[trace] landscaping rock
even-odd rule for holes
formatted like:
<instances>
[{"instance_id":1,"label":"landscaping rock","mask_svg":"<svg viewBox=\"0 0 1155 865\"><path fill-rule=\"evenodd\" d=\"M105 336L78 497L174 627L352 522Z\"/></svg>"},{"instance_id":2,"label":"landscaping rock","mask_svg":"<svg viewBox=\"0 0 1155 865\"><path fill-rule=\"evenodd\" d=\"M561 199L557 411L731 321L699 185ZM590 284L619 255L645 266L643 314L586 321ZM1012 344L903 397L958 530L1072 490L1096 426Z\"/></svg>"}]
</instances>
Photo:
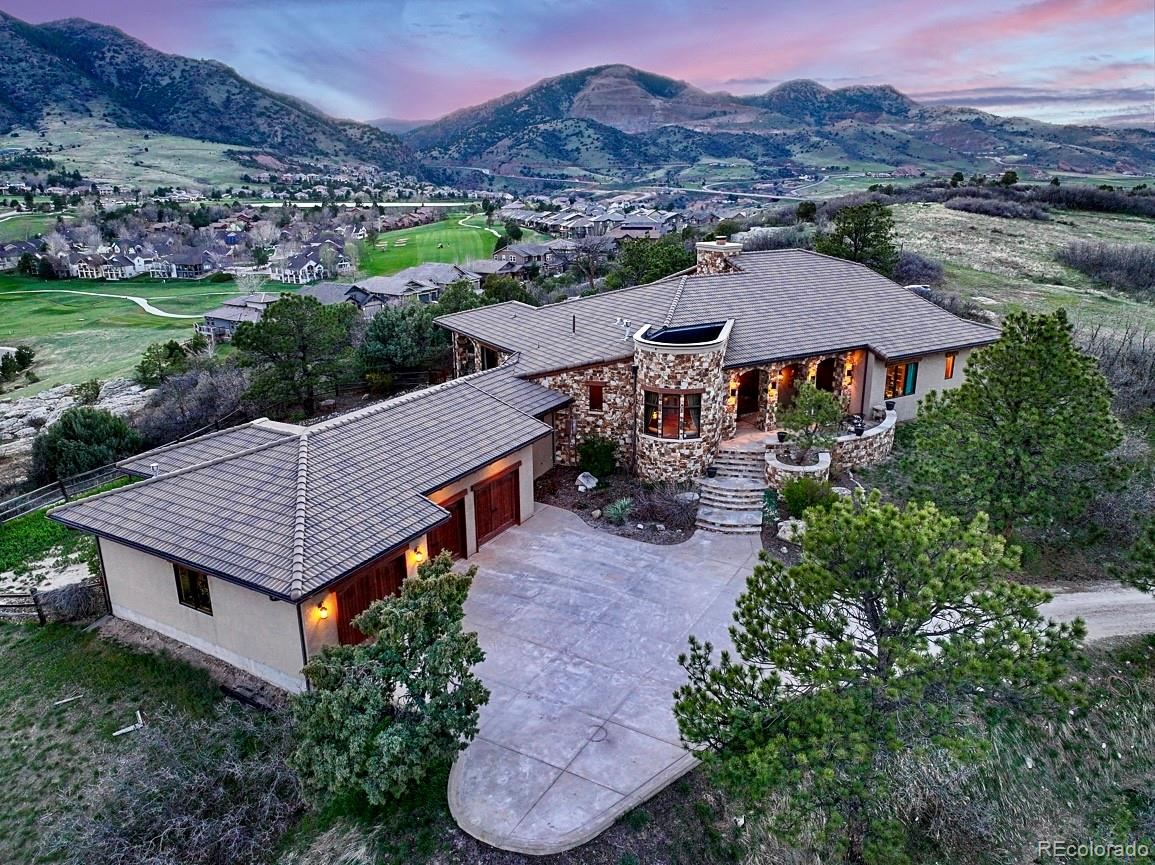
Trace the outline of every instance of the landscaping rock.
<instances>
[{"instance_id":1,"label":"landscaping rock","mask_svg":"<svg viewBox=\"0 0 1155 865\"><path fill-rule=\"evenodd\" d=\"M602 509L594 509L589 513L593 519L600 519L602 515Z\"/></svg>"},{"instance_id":2,"label":"landscaping rock","mask_svg":"<svg viewBox=\"0 0 1155 865\"><path fill-rule=\"evenodd\" d=\"M804 535L806 527L804 521L800 519L789 518L779 522L777 536L778 539L792 542L796 542Z\"/></svg>"},{"instance_id":3,"label":"landscaping rock","mask_svg":"<svg viewBox=\"0 0 1155 865\"><path fill-rule=\"evenodd\" d=\"M700 493L693 491L684 491L686 492L681 492L676 495L676 500L683 503L697 503L700 498Z\"/></svg>"},{"instance_id":4,"label":"landscaping rock","mask_svg":"<svg viewBox=\"0 0 1155 865\"><path fill-rule=\"evenodd\" d=\"M599 482L598 479L588 472L583 472L576 478L576 485L579 491L586 492L590 491L596 488Z\"/></svg>"},{"instance_id":5,"label":"landscaping rock","mask_svg":"<svg viewBox=\"0 0 1155 865\"><path fill-rule=\"evenodd\" d=\"M56 423L65 412L78 404L73 394L75 386L65 383L22 399L0 401L0 453L7 455L31 450L33 439L40 429ZM102 383L98 400L93 407L106 410L120 417L130 416L144 406L152 392L128 379L114 379Z\"/></svg>"},{"instance_id":6,"label":"landscaping rock","mask_svg":"<svg viewBox=\"0 0 1155 865\"><path fill-rule=\"evenodd\" d=\"M832 492L840 496L848 497L852 496L852 492L849 488L838 486L832 487Z\"/></svg>"}]
</instances>

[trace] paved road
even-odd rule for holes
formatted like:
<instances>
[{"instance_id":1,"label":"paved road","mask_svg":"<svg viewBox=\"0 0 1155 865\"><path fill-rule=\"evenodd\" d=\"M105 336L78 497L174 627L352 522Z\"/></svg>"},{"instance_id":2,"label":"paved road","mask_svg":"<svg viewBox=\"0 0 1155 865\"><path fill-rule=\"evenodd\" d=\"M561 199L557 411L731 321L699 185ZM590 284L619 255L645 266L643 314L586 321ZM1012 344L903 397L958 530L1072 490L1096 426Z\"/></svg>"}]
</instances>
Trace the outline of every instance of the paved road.
<instances>
[{"instance_id":1,"label":"paved road","mask_svg":"<svg viewBox=\"0 0 1155 865\"><path fill-rule=\"evenodd\" d=\"M1099 639L1155 632L1155 599L1150 595L1112 583L1086 590L1071 590L1064 587L1048 586L1048 590L1054 593L1055 598L1041 609L1045 615L1064 621L1082 618L1088 626L1088 639Z\"/></svg>"}]
</instances>

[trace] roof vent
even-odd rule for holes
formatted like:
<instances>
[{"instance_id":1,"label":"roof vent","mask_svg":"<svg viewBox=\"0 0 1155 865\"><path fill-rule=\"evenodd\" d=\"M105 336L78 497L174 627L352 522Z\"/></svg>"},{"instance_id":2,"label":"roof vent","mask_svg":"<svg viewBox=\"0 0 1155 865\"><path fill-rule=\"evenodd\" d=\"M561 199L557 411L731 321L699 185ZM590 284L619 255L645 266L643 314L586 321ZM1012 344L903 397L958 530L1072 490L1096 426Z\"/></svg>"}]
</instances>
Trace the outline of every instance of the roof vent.
<instances>
[{"instance_id":1,"label":"roof vent","mask_svg":"<svg viewBox=\"0 0 1155 865\"><path fill-rule=\"evenodd\" d=\"M159 463L155 462L150 462L148 466L151 474L155 475L159 473Z\"/></svg>"}]
</instances>

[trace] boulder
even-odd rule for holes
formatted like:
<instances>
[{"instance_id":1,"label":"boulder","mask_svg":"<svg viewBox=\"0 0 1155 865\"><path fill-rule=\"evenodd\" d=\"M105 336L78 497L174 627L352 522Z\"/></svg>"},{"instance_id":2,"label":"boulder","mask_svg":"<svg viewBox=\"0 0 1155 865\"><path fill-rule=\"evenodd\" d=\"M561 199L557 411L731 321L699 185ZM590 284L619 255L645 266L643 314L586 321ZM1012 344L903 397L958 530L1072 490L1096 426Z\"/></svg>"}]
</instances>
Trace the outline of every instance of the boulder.
<instances>
[{"instance_id":1,"label":"boulder","mask_svg":"<svg viewBox=\"0 0 1155 865\"><path fill-rule=\"evenodd\" d=\"M681 492L676 495L676 500L683 503L692 504L697 503L700 498L700 493L693 491L684 491L686 492Z\"/></svg>"},{"instance_id":2,"label":"boulder","mask_svg":"<svg viewBox=\"0 0 1155 865\"><path fill-rule=\"evenodd\" d=\"M832 487L832 492L840 496L847 497L852 496L852 492L849 488L838 486Z\"/></svg>"},{"instance_id":3,"label":"boulder","mask_svg":"<svg viewBox=\"0 0 1155 865\"><path fill-rule=\"evenodd\" d=\"M804 521L800 519L789 518L779 522L778 526L777 539L797 543L805 533L806 526Z\"/></svg>"},{"instance_id":4,"label":"boulder","mask_svg":"<svg viewBox=\"0 0 1155 865\"><path fill-rule=\"evenodd\" d=\"M583 472L576 478L576 485L578 490L582 492L587 492L597 487L598 483L598 479L588 472Z\"/></svg>"},{"instance_id":5,"label":"boulder","mask_svg":"<svg viewBox=\"0 0 1155 865\"><path fill-rule=\"evenodd\" d=\"M589 513L593 519L600 519L602 515L602 509L594 509Z\"/></svg>"}]
</instances>

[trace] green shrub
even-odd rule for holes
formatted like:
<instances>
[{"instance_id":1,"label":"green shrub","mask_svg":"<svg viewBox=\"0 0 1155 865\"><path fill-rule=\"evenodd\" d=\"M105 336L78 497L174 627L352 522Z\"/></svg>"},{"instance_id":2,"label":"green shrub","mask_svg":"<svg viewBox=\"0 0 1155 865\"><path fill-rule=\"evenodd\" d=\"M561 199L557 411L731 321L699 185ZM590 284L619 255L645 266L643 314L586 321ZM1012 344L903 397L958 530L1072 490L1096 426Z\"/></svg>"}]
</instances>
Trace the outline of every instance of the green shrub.
<instances>
[{"instance_id":1,"label":"green shrub","mask_svg":"<svg viewBox=\"0 0 1155 865\"><path fill-rule=\"evenodd\" d=\"M58 421L37 437L33 447L32 478L34 482L42 484L88 471L110 464L138 452L144 446L140 435L122 419L106 411L88 407L77 407L65 411Z\"/></svg>"},{"instance_id":2,"label":"green shrub","mask_svg":"<svg viewBox=\"0 0 1155 865\"><path fill-rule=\"evenodd\" d=\"M802 476L784 483L781 493L781 500L785 505L790 517L801 518L807 509L813 507L828 510L839 497L833 490L829 482L819 481L807 476Z\"/></svg>"},{"instance_id":3,"label":"green shrub","mask_svg":"<svg viewBox=\"0 0 1155 865\"><path fill-rule=\"evenodd\" d=\"M87 406L95 405L99 400L101 388L101 382L95 378L83 382L75 386L73 392L74 397L80 405Z\"/></svg>"},{"instance_id":4,"label":"green shrub","mask_svg":"<svg viewBox=\"0 0 1155 865\"><path fill-rule=\"evenodd\" d=\"M233 281L233 275L223 272L215 272L208 277L208 282L213 283L221 283Z\"/></svg>"},{"instance_id":5,"label":"green shrub","mask_svg":"<svg viewBox=\"0 0 1155 865\"><path fill-rule=\"evenodd\" d=\"M623 498L613 501L605 507L603 513L607 520L616 525L622 525L628 520L633 508L633 501L629 498Z\"/></svg>"},{"instance_id":6,"label":"green shrub","mask_svg":"<svg viewBox=\"0 0 1155 865\"><path fill-rule=\"evenodd\" d=\"M636 808L625 814L624 821L633 831L640 831L652 822L653 818L649 811L643 808Z\"/></svg>"},{"instance_id":7,"label":"green shrub","mask_svg":"<svg viewBox=\"0 0 1155 865\"><path fill-rule=\"evenodd\" d=\"M584 439L578 446L579 466L582 471L588 472L600 480L612 474L616 468L616 456L617 446L615 442L607 438L595 435Z\"/></svg>"}]
</instances>

